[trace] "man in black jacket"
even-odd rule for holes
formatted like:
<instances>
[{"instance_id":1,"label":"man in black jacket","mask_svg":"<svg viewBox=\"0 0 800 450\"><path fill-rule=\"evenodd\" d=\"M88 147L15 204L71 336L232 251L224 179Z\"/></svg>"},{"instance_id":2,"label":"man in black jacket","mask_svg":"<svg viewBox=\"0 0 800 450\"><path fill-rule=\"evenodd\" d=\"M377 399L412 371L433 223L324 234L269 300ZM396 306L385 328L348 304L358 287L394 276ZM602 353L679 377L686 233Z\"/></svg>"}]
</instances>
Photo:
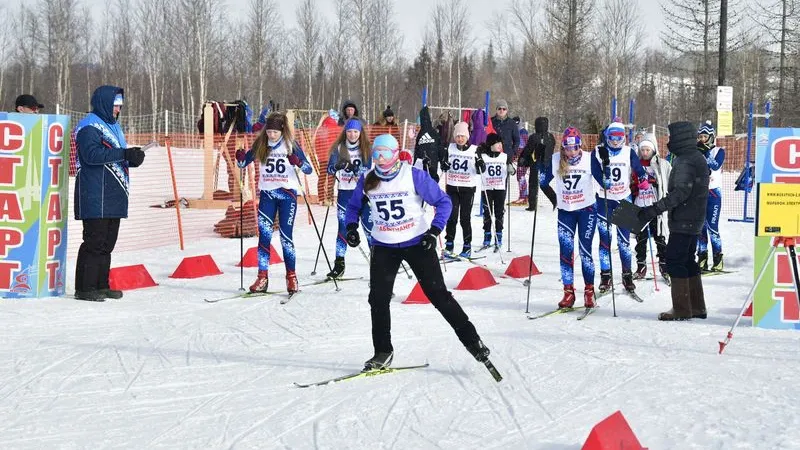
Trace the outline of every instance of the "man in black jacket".
<instances>
[{"instance_id":1,"label":"man in black jacket","mask_svg":"<svg viewBox=\"0 0 800 450\"><path fill-rule=\"evenodd\" d=\"M669 125L670 140L667 144L669 151L675 157L669 179L667 196L652 205L641 209L637 215L642 227L664 211L668 211L668 223L670 234L666 249L666 266L672 282L671 289L673 307L670 311L659 314L659 320L668 321L695 318L703 319L707 318L700 268L694 257L699 235L705 222L709 180L709 169L705 158L696 148L695 126L689 122L677 122Z\"/></svg>"},{"instance_id":2,"label":"man in black jacket","mask_svg":"<svg viewBox=\"0 0 800 450\"><path fill-rule=\"evenodd\" d=\"M526 211L531 211L535 210L538 200L539 184L539 175L540 171L547 170L552 162L552 157L555 146L555 139L552 133L548 133L549 121L547 117L537 117L534 122L534 134L530 136L526 145L519 159L519 165L525 167L530 167L528 188L529 190L528 201L529 205ZM547 197L555 209L557 205L557 198L553 188L549 186L542 187L542 191Z\"/></svg>"},{"instance_id":3,"label":"man in black jacket","mask_svg":"<svg viewBox=\"0 0 800 450\"><path fill-rule=\"evenodd\" d=\"M438 170L440 165L443 172L449 170L449 165L447 155L447 147L449 143L443 143L439 133L433 125L428 107L424 106L420 112L420 129L416 139L413 160L413 165L418 168L427 170L433 179L438 182L439 180Z\"/></svg>"},{"instance_id":4,"label":"man in black jacket","mask_svg":"<svg viewBox=\"0 0 800 450\"><path fill-rule=\"evenodd\" d=\"M520 139L518 125L508 116L508 103L504 100L498 100L496 110L496 115L491 118L492 125L496 133L502 138L504 151L507 153L509 161L513 160L517 155Z\"/></svg>"}]
</instances>

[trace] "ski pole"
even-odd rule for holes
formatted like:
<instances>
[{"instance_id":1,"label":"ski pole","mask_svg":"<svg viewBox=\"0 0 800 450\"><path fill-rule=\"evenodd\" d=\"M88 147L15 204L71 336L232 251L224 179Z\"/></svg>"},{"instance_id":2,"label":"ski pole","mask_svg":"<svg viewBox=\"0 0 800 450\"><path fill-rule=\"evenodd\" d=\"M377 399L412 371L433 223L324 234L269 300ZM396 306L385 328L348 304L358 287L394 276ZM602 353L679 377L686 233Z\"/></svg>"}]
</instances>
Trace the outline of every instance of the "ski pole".
<instances>
[{"instance_id":1,"label":"ski pole","mask_svg":"<svg viewBox=\"0 0 800 450\"><path fill-rule=\"evenodd\" d=\"M654 283L656 292L659 292L659 289L657 279L655 263L655 258L653 250L653 242L652 235L650 229L650 224L647 225L648 237L649 248L650 250L651 262L653 273ZM658 220L657 218L653 220Z\"/></svg>"},{"instance_id":2,"label":"ski pole","mask_svg":"<svg viewBox=\"0 0 800 450\"><path fill-rule=\"evenodd\" d=\"M304 193L303 198L306 205L309 216L310 217L320 244L322 252L330 271L334 270L333 269L324 246L322 244L322 237L311 209L306 193ZM302 182L296 169L293 169L299 186L302 186ZM335 278L333 278L334 285L337 292L341 290Z\"/></svg>"},{"instance_id":3,"label":"ski pole","mask_svg":"<svg viewBox=\"0 0 800 450\"><path fill-rule=\"evenodd\" d=\"M240 217L240 272L240 286L239 290L244 292L243 279L243 275L244 263L243 258L244 254L243 243L243 236L244 232L243 225L243 189L245 173L245 169L243 166L240 170L240 174L241 178L240 183L240 209L239 213Z\"/></svg>"},{"instance_id":4,"label":"ski pole","mask_svg":"<svg viewBox=\"0 0 800 450\"><path fill-rule=\"evenodd\" d=\"M313 269L311 273L311 275L315 275L319 259L320 253L321 253L322 243L319 244L317 252L315 259L315 264ZM323 223L322 231L322 235L324 236L330 208L330 204L326 207L326 211Z\"/></svg>"},{"instance_id":5,"label":"ski pole","mask_svg":"<svg viewBox=\"0 0 800 450\"><path fill-rule=\"evenodd\" d=\"M777 248L777 243L775 243L768 254L764 261L757 277L750 290L746 296L738 315L727 334L724 340L719 342L719 354L721 354L733 337L733 332L741 320L750 302L755 290L761 281Z\"/></svg>"},{"instance_id":6,"label":"ski pole","mask_svg":"<svg viewBox=\"0 0 800 450\"><path fill-rule=\"evenodd\" d=\"M530 256L530 260L528 273L528 277L526 281L527 290L526 307L526 313L529 313L529 304L531 288L531 279L533 267L533 257L535 238L535 233L537 221L538 211L538 207L535 207L534 212L533 228L532 233L531 239Z\"/></svg>"},{"instance_id":7,"label":"ski pole","mask_svg":"<svg viewBox=\"0 0 800 450\"><path fill-rule=\"evenodd\" d=\"M611 281L611 287L612 305L613 317L617 317L616 313L615 302L615 297L613 269L613 261L611 249L611 226L608 215L608 208L607 189L605 186L605 179L604 181L603 187L604 197L605 215L604 220L605 218L606 227L609 238L608 240L609 244L608 252L609 256L609 273Z\"/></svg>"},{"instance_id":8,"label":"ski pole","mask_svg":"<svg viewBox=\"0 0 800 450\"><path fill-rule=\"evenodd\" d=\"M510 234L511 228L511 213L510 192L510 177L506 176L506 188L507 196L505 203L508 207L508 213L507 236L508 248L507 252L511 252L511 232Z\"/></svg>"}]
</instances>

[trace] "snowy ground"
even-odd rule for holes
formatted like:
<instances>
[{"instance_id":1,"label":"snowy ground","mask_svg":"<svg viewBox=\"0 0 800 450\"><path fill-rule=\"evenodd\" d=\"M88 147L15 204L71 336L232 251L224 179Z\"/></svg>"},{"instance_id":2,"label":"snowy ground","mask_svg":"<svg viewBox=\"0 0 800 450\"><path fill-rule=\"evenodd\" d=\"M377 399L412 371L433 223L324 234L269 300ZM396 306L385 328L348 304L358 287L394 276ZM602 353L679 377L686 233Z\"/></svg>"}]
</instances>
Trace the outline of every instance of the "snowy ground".
<instances>
[{"instance_id":1,"label":"snowy ground","mask_svg":"<svg viewBox=\"0 0 800 450\"><path fill-rule=\"evenodd\" d=\"M617 318L612 317L610 298L604 298L601 309L582 323L566 314L529 322L525 316L526 290L518 282L498 278L500 285L480 291L454 292L475 324L505 379L499 384L466 352L433 306L400 304L415 283L399 274L392 313L396 365L430 362L430 368L298 390L292 383L324 379L357 370L372 353L366 281L348 281L337 294L331 285L308 287L288 305L279 305L277 296L207 304L202 298L224 295L239 288L238 241L218 239L195 242L184 255L171 248L115 254L114 266L143 262L161 286L126 292L124 300L95 303L58 299L1 301L0 438L0 448L451 448L579 449L594 423L621 409L644 446L654 449L800 448L800 396L795 385L800 367L797 332L740 328L723 357L716 352L752 281L752 226L722 222L727 267L739 272L704 280L710 319L685 323L659 323L654 317L669 306L668 288L655 292L652 280L638 285L645 304L617 296ZM550 310L560 298L554 213L541 207L534 261L545 274L534 277L530 312ZM210 253L226 274L193 280L168 279L183 256ZM317 245L312 226L297 220L298 268L302 283L309 281ZM513 208L512 248L514 256L528 253L533 213ZM366 263L358 252L349 250L347 276L366 275ZM448 264L447 283L454 288L471 264ZM272 288L284 289L281 264L272 270ZM499 272L505 270L496 253L483 260ZM332 252L333 230L328 227L326 246ZM246 269L245 286L251 282L256 269ZM507 264L513 254L502 251ZM479 218L473 218L477 237Z\"/></svg>"}]
</instances>

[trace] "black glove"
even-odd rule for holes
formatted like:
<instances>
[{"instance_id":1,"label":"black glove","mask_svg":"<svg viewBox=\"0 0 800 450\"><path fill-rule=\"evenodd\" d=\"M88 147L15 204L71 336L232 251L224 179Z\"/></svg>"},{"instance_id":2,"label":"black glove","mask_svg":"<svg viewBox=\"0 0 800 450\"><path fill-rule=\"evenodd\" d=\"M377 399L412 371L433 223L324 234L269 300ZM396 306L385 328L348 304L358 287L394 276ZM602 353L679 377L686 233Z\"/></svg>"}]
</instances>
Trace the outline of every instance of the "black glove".
<instances>
[{"instance_id":1,"label":"black glove","mask_svg":"<svg viewBox=\"0 0 800 450\"><path fill-rule=\"evenodd\" d=\"M483 159L477 156L476 155L475 162L476 171L478 174L482 174L486 169L485 163Z\"/></svg>"},{"instance_id":2,"label":"black glove","mask_svg":"<svg viewBox=\"0 0 800 450\"><path fill-rule=\"evenodd\" d=\"M605 168L609 166L610 164L609 152L605 145L600 145L598 148L598 152L601 159L602 165Z\"/></svg>"},{"instance_id":3,"label":"black glove","mask_svg":"<svg viewBox=\"0 0 800 450\"><path fill-rule=\"evenodd\" d=\"M345 170L347 166L349 163L345 161L341 161L341 160L334 165L334 169L338 171L341 170Z\"/></svg>"},{"instance_id":4,"label":"black glove","mask_svg":"<svg viewBox=\"0 0 800 450\"><path fill-rule=\"evenodd\" d=\"M425 232L422 236L420 244L424 250L428 251L436 248L437 244L437 236L441 233L441 229L434 226L431 226L429 230Z\"/></svg>"},{"instance_id":5,"label":"black glove","mask_svg":"<svg viewBox=\"0 0 800 450\"><path fill-rule=\"evenodd\" d=\"M641 224L645 225L650 222L659 215L659 214L655 205L644 207L639 210L637 217Z\"/></svg>"},{"instance_id":6,"label":"black glove","mask_svg":"<svg viewBox=\"0 0 800 450\"><path fill-rule=\"evenodd\" d=\"M444 160L440 162L440 167L443 172L450 170L451 166L449 162Z\"/></svg>"},{"instance_id":7,"label":"black glove","mask_svg":"<svg viewBox=\"0 0 800 450\"><path fill-rule=\"evenodd\" d=\"M351 223L346 226L346 230L347 230L345 238L347 243L350 247L356 247L360 245L360 236L357 230L358 226L356 223Z\"/></svg>"},{"instance_id":8,"label":"black glove","mask_svg":"<svg viewBox=\"0 0 800 450\"><path fill-rule=\"evenodd\" d=\"M136 167L140 166L143 162L145 157L145 152L139 147L132 147L124 149L124 157L128 162L130 167Z\"/></svg>"}]
</instances>

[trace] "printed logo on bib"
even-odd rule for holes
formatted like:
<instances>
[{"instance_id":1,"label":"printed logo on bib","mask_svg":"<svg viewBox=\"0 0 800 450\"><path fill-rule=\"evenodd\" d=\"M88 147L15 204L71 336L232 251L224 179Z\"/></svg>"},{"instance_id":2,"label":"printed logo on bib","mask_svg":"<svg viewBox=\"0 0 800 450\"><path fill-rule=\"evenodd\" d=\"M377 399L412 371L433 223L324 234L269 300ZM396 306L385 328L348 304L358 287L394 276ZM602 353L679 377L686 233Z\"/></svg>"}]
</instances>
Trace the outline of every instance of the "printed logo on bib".
<instances>
[{"instance_id":1,"label":"printed logo on bib","mask_svg":"<svg viewBox=\"0 0 800 450\"><path fill-rule=\"evenodd\" d=\"M374 205L377 215L373 215L373 228L377 227L378 231L385 232L401 232L409 229L415 226L415 217L406 217L406 208L404 205L404 200L411 195L407 192L389 192L370 195Z\"/></svg>"}]
</instances>

